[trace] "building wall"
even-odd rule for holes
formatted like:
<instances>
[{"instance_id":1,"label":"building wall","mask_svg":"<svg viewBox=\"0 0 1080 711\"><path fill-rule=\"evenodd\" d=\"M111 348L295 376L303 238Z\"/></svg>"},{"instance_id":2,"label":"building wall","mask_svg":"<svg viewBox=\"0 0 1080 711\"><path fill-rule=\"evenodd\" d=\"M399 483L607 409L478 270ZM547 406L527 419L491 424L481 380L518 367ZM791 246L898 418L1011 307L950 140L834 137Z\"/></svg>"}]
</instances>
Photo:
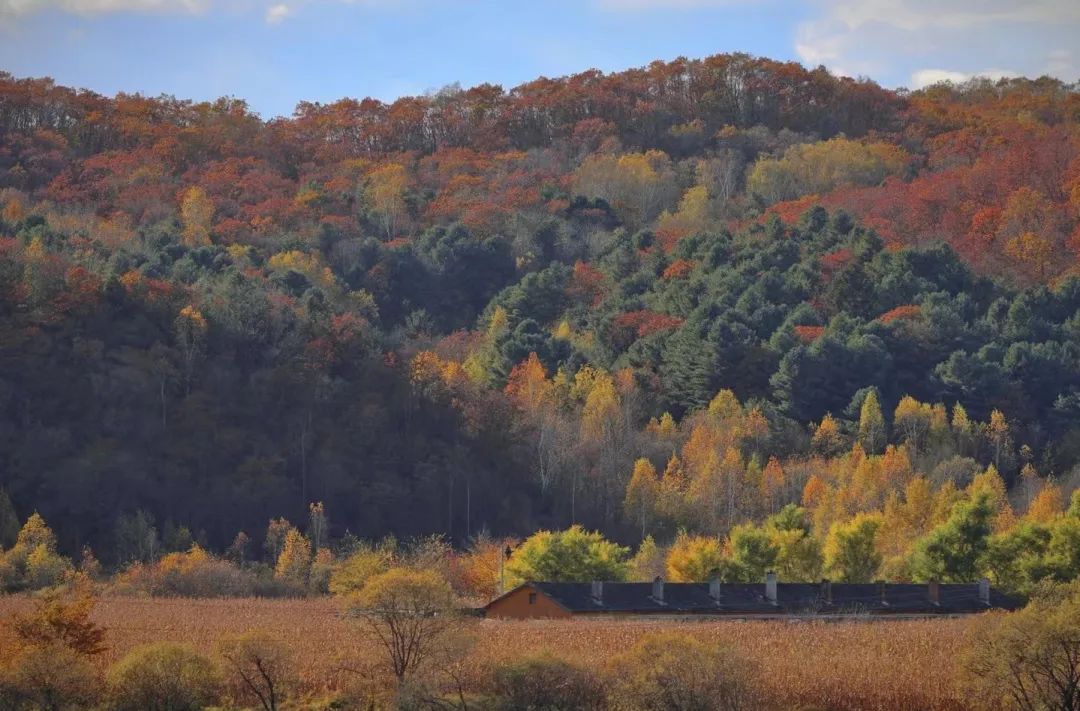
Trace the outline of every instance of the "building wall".
<instances>
[{"instance_id":1,"label":"building wall","mask_svg":"<svg viewBox=\"0 0 1080 711\"><path fill-rule=\"evenodd\" d=\"M557 604L548 596L526 584L487 606L486 617L497 618L523 619L540 618L571 618L570 612Z\"/></svg>"}]
</instances>

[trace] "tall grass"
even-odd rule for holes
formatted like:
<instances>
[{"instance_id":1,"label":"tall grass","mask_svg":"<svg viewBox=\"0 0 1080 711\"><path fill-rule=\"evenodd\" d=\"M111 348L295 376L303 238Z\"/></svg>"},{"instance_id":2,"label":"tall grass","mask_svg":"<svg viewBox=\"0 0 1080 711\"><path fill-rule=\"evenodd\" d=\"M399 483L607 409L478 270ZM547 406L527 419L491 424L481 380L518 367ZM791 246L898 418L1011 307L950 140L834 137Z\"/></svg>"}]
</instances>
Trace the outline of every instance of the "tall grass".
<instances>
[{"instance_id":1,"label":"tall grass","mask_svg":"<svg viewBox=\"0 0 1080 711\"><path fill-rule=\"evenodd\" d=\"M847 621L841 622L733 621L682 622L637 620L477 621L471 630L476 640L467 665L466 683L478 688L489 678L492 669L503 662L546 651L559 658L599 670L643 636L657 631L671 631L724 643L750 662L761 703L778 708L826 708L838 711L912 709L955 711L972 708L959 689L959 659L981 621L980 617L954 619ZM155 599L108 597L99 600L94 620L107 628L105 663L112 663L139 644L162 641L185 643L208 655L219 639L257 628L287 643L294 652L302 693L314 696L338 693L357 682L356 669L370 668L379 658L379 650L361 637L358 628L342 617L333 599ZM27 597L0 597L0 615L30 606Z\"/></svg>"}]
</instances>

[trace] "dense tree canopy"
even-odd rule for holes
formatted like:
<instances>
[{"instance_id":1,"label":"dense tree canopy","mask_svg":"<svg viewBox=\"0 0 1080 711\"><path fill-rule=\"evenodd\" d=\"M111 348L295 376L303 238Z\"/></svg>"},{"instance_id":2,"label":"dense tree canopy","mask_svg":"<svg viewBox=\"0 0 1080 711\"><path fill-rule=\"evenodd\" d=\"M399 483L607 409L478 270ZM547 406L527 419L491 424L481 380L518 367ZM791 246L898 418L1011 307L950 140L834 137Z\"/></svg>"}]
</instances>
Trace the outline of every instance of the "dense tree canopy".
<instances>
[{"instance_id":1,"label":"dense tree canopy","mask_svg":"<svg viewBox=\"0 0 1080 711\"><path fill-rule=\"evenodd\" d=\"M668 543L684 530L681 575L699 579L720 558L731 579L752 579L767 565L807 577L825 568L857 580L874 568L905 576L971 577L981 555L1019 585L1075 569L1075 527L1058 522L1080 463L1080 143L1077 89L1049 79L982 81L903 94L828 73L741 55L721 55L612 74L591 72L514 87L450 88L428 97L299 105L293 118L264 122L233 98L206 103L128 95L108 97L0 74L0 534L14 587L25 586L33 548L13 540L21 523L37 509L57 532L35 565L92 545L108 565L147 561L195 543L225 551L240 530L260 539L272 517L303 521L313 501L328 502L328 530L297 532L281 578L316 576L319 551L350 537L445 535L459 543L483 531L518 535L580 523L628 544L651 534ZM1002 485L991 518L972 529L951 497L992 466ZM1021 539L1046 543L1030 565L1004 554ZM1028 526L1007 525L1003 506L1025 511L1038 498ZM793 527L768 518L799 503L804 523ZM917 555L895 541L929 536ZM957 540L979 550L953 562Z\"/></svg>"}]
</instances>

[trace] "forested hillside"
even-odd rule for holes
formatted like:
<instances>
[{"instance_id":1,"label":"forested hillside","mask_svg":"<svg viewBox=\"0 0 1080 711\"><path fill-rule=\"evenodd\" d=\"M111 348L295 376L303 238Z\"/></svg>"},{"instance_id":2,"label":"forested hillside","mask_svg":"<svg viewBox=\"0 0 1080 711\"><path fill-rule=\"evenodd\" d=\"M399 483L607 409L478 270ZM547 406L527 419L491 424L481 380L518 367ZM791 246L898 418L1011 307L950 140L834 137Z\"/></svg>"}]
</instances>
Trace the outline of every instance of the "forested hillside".
<instances>
[{"instance_id":1,"label":"forested hillside","mask_svg":"<svg viewBox=\"0 0 1080 711\"><path fill-rule=\"evenodd\" d=\"M519 535L578 522L635 545L647 533L670 541L680 529L717 536L800 503L818 535L878 511L895 525L879 544L895 578L910 576L905 546L946 522L964 492L991 491L996 533L1013 530L1020 516L1050 527L1080 475L1080 92L1051 78L972 82L908 93L745 55L720 55L611 74L591 72L514 87L446 88L430 96L298 105L293 118L263 121L235 98L202 105L168 97L98 95L0 73L0 488L0 546L14 543L14 521L39 510L70 554L89 544L110 565L145 557L136 536L153 522L166 547L227 547L239 530L261 539L272 516L305 520L310 502L325 502L333 538L442 533L460 543L481 531Z\"/></svg>"}]
</instances>

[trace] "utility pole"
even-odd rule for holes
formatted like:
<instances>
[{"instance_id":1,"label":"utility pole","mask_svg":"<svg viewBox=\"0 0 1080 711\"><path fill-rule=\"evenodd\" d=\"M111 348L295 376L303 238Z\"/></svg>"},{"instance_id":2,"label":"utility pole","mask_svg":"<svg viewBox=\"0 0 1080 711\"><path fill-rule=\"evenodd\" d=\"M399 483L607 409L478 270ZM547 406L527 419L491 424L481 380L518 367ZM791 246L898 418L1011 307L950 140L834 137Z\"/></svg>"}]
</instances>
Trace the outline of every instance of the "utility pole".
<instances>
[{"instance_id":1,"label":"utility pole","mask_svg":"<svg viewBox=\"0 0 1080 711\"><path fill-rule=\"evenodd\" d=\"M500 573L499 594L501 595L505 593L505 563L511 556L513 551L510 545L508 544L503 552L503 554L500 559Z\"/></svg>"}]
</instances>

